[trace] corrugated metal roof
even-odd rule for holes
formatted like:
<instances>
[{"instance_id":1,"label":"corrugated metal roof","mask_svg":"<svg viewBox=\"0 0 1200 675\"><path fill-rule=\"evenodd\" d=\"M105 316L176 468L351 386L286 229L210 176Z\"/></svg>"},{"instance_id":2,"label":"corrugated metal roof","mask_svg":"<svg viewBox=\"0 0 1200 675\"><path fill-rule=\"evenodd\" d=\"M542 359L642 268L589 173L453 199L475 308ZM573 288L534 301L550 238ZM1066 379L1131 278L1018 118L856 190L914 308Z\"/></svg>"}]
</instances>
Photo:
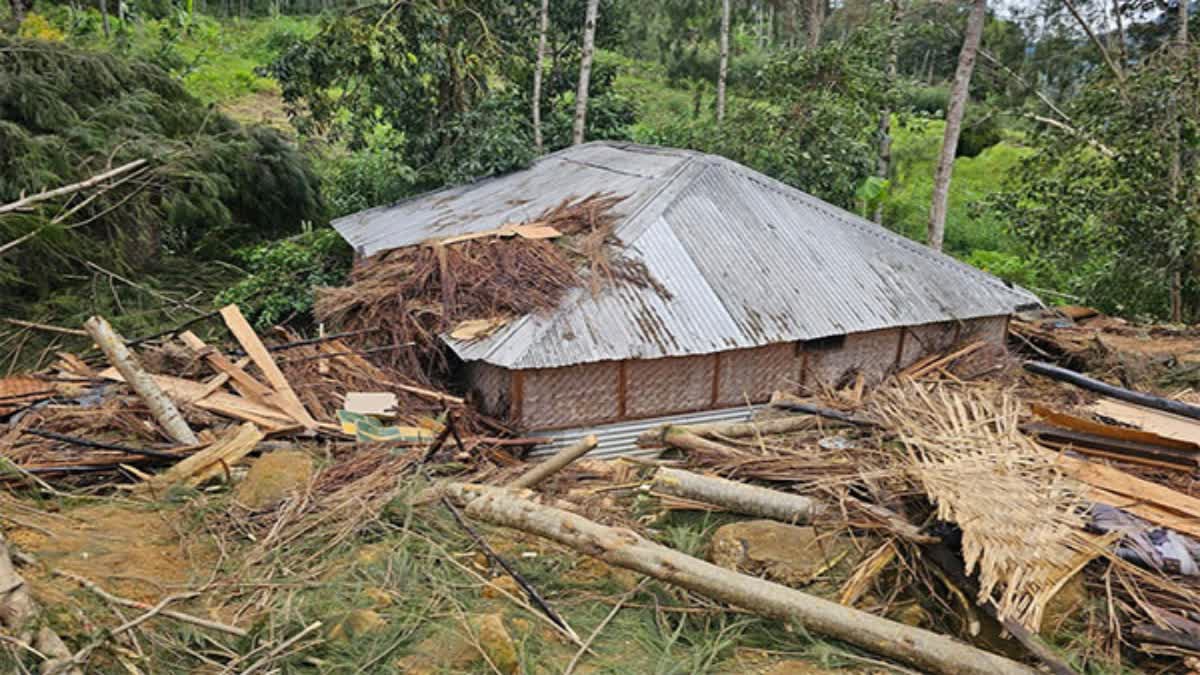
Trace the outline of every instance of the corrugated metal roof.
<instances>
[{"instance_id":1,"label":"corrugated metal roof","mask_svg":"<svg viewBox=\"0 0 1200 675\"><path fill-rule=\"evenodd\" d=\"M525 316L485 339L469 342L446 340L465 361L478 360L509 368L548 368L596 361L692 355L899 326L1008 314L1038 299L1028 292L729 160L695 152L610 143L589 143L546 156L525 171L435 193L335 221L334 226L352 245L368 254L437 237L482 230L530 218L564 199L609 190L629 197L618 207L624 217L615 232L629 258L642 263L660 288L641 288L625 282L608 285L596 296L581 288L567 295L559 309L546 316Z\"/></svg>"},{"instance_id":2,"label":"corrugated metal roof","mask_svg":"<svg viewBox=\"0 0 1200 675\"><path fill-rule=\"evenodd\" d=\"M552 455L564 447L590 434L596 434L598 442L597 447L585 456L590 459L605 459L623 456L655 457L663 452L663 448L644 448L637 445L637 438L643 432L652 428L665 425L679 426L750 421L758 411L765 409L766 405L750 405L651 418L554 432L553 441L536 446L530 451L528 458L533 459Z\"/></svg>"}]
</instances>

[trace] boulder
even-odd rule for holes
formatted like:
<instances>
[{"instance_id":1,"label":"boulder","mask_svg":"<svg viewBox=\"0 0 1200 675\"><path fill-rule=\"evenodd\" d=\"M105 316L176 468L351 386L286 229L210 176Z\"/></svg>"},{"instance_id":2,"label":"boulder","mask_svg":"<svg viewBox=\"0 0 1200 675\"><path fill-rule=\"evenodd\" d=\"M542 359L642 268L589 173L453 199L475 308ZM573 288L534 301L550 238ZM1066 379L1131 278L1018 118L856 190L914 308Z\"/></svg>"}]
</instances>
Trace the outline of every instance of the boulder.
<instances>
[{"instance_id":1,"label":"boulder","mask_svg":"<svg viewBox=\"0 0 1200 675\"><path fill-rule=\"evenodd\" d=\"M792 586L805 585L843 560L849 551L849 543L840 537L818 532L815 527L790 525L771 520L754 520L732 523L721 527L713 534L709 549L710 560L719 566L756 576L763 575L776 582Z\"/></svg>"},{"instance_id":2,"label":"boulder","mask_svg":"<svg viewBox=\"0 0 1200 675\"><path fill-rule=\"evenodd\" d=\"M308 454L297 451L276 451L262 456L256 460L234 491L234 498L241 505L251 510L261 510L269 507L305 488L310 480L313 472L313 460Z\"/></svg>"}]
</instances>

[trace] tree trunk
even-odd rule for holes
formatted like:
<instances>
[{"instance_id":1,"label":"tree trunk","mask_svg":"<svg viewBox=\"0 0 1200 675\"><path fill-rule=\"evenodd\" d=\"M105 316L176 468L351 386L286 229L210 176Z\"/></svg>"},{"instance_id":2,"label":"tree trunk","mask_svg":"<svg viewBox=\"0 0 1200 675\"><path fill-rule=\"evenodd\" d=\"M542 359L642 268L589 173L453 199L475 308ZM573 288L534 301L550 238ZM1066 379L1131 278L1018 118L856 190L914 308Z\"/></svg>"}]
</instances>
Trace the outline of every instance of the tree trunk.
<instances>
[{"instance_id":1,"label":"tree trunk","mask_svg":"<svg viewBox=\"0 0 1200 675\"><path fill-rule=\"evenodd\" d=\"M584 143L590 77L594 48L594 40L599 0L588 0L583 37L582 50L573 133L573 144Z\"/></svg>"},{"instance_id":2,"label":"tree trunk","mask_svg":"<svg viewBox=\"0 0 1200 675\"><path fill-rule=\"evenodd\" d=\"M123 378L146 404L152 415L160 424L172 440L183 445L197 445L199 441L172 401L166 395L151 376L141 367L136 358L128 349L122 339L104 319L98 316L93 316L85 322L85 328Z\"/></svg>"},{"instance_id":3,"label":"tree trunk","mask_svg":"<svg viewBox=\"0 0 1200 675\"><path fill-rule=\"evenodd\" d=\"M102 21L103 31L106 37L110 36L110 25L107 0L99 0L99 4L102 17Z\"/></svg>"},{"instance_id":4,"label":"tree trunk","mask_svg":"<svg viewBox=\"0 0 1200 675\"><path fill-rule=\"evenodd\" d=\"M33 9L33 0L9 0L12 17L15 25L19 27L24 20L27 13Z\"/></svg>"},{"instance_id":5,"label":"tree trunk","mask_svg":"<svg viewBox=\"0 0 1200 675\"><path fill-rule=\"evenodd\" d=\"M1171 92L1168 109L1173 117L1173 138L1169 179L1170 197L1181 219L1186 219L1187 193L1183 178L1183 164L1184 140L1182 134L1182 114L1174 92ZM1170 285L1171 320L1176 323L1183 323L1183 293L1185 280L1182 268L1187 267L1187 257L1191 252L1185 252L1180 257L1172 274ZM1178 23L1175 50L1177 54L1178 67L1188 68L1188 44L1189 40L1188 9L1190 2L1186 0L1179 0L1178 5Z\"/></svg>"},{"instance_id":6,"label":"tree trunk","mask_svg":"<svg viewBox=\"0 0 1200 675\"><path fill-rule=\"evenodd\" d=\"M960 55L946 114L946 124L942 148L934 179L933 194L927 233L927 245L939 252L943 247L949 192L955 157L968 97L970 81L982 35L987 8L987 0L975 0L968 20L964 42Z\"/></svg>"},{"instance_id":7,"label":"tree trunk","mask_svg":"<svg viewBox=\"0 0 1200 675\"><path fill-rule=\"evenodd\" d=\"M723 602L781 620L793 622L805 629L831 637L930 672L958 675L995 675L1012 674L1031 675L1037 671L1012 660L992 654L931 631L904 625L775 583L729 570L644 539L630 530L600 525L570 512L530 502L502 489L457 483L446 486L447 497L464 505L467 516L544 537L617 566L635 571Z\"/></svg>"},{"instance_id":8,"label":"tree trunk","mask_svg":"<svg viewBox=\"0 0 1200 675\"><path fill-rule=\"evenodd\" d=\"M889 97L893 96L897 80L899 43L903 16L903 0L891 0L891 16L889 29L886 77ZM881 111L878 130L879 144L877 174L881 180L888 180L891 164L891 150L893 140L890 133L890 119L892 112L890 105L886 105ZM877 223L882 223L883 211L883 200L879 199L874 209L873 220Z\"/></svg>"},{"instance_id":9,"label":"tree trunk","mask_svg":"<svg viewBox=\"0 0 1200 675\"><path fill-rule=\"evenodd\" d=\"M720 57L716 99L716 117L718 122L722 122L725 114L726 96L726 88L729 54L729 43L731 0L722 0L722 13L720 29Z\"/></svg>"},{"instance_id":10,"label":"tree trunk","mask_svg":"<svg viewBox=\"0 0 1200 675\"><path fill-rule=\"evenodd\" d=\"M532 118L534 135L535 152L540 156L543 152L543 141L541 119L541 91L546 49L549 20L549 0L542 0L541 7L538 46L536 56L533 84Z\"/></svg>"},{"instance_id":11,"label":"tree trunk","mask_svg":"<svg viewBox=\"0 0 1200 675\"><path fill-rule=\"evenodd\" d=\"M825 18L825 4L826 0L809 0L807 20L807 48L811 50L817 48L820 43L823 25Z\"/></svg>"},{"instance_id":12,"label":"tree trunk","mask_svg":"<svg viewBox=\"0 0 1200 675\"><path fill-rule=\"evenodd\" d=\"M771 519L787 523L807 523L820 508L812 499L799 495L756 486L711 476L705 476L674 468L663 467L658 469L653 479L652 487L658 491L683 498L721 506L735 513Z\"/></svg>"}]
</instances>

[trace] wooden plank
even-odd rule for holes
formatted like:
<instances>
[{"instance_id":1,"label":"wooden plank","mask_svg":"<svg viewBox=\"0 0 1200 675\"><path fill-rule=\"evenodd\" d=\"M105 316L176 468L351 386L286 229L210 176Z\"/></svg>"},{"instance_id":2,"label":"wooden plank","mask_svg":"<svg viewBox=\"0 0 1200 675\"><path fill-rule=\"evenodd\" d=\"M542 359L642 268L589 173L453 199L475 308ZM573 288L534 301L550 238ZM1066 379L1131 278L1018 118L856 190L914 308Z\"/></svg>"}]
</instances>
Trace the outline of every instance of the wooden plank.
<instances>
[{"instance_id":1,"label":"wooden plank","mask_svg":"<svg viewBox=\"0 0 1200 675\"><path fill-rule=\"evenodd\" d=\"M209 386L204 383L163 375L151 375L153 379L164 392L178 403L189 403L206 410L237 419L253 422L273 432L280 431L294 426L296 422L276 408L257 403L246 398L222 392L209 392ZM114 367L99 373L100 377L116 381L125 381Z\"/></svg>"},{"instance_id":2,"label":"wooden plank","mask_svg":"<svg viewBox=\"0 0 1200 675\"><path fill-rule=\"evenodd\" d=\"M1124 423L1134 425L1144 430L1158 435L1193 444L1200 444L1200 422L1189 418L1167 412L1147 408L1115 399L1105 397L1098 400L1091 408L1092 412Z\"/></svg>"},{"instance_id":3,"label":"wooden plank","mask_svg":"<svg viewBox=\"0 0 1200 675\"><path fill-rule=\"evenodd\" d=\"M1145 431L1141 431L1097 422L1055 411L1036 403L1031 403L1030 408L1035 415L1056 425L1077 431L1103 436L1118 440L1151 445L1192 453L1200 453L1200 445L1190 442L1168 437Z\"/></svg>"},{"instance_id":4,"label":"wooden plank","mask_svg":"<svg viewBox=\"0 0 1200 675\"><path fill-rule=\"evenodd\" d=\"M1200 519L1200 500L1185 494L1150 481L1141 479L1109 466L1061 455L1056 459L1068 474L1089 485L1143 503L1147 503L1159 508L1195 519Z\"/></svg>"},{"instance_id":5,"label":"wooden plank","mask_svg":"<svg viewBox=\"0 0 1200 675\"><path fill-rule=\"evenodd\" d=\"M309 413L291 387L290 384L253 329L246 320L237 305L228 305L219 311L234 336L279 396L274 402L278 404L301 425L310 430L316 430L319 424Z\"/></svg>"},{"instance_id":6,"label":"wooden plank","mask_svg":"<svg viewBox=\"0 0 1200 675\"><path fill-rule=\"evenodd\" d=\"M204 449L186 458L141 486L145 489L162 489L175 485L195 487L214 477L221 475L230 467L251 452L264 437L262 432L252 423L246 423L230 431L225 436Z\"/></svg>"},{"instance_id":7,"label":"wooden plank","mask_svg":"<svg viewBox=\"0 0 1200 675\"><path fill-rule=\"evenodd\" d=\"M272 389L256 380L217 349L208 345L191 331L185 331L177 337L187 346L199 355L204 357L213 368L220 373L227 374L240 394L266 404L271 404L270 399L273 393Z\"/></svg>"}]
</instances>

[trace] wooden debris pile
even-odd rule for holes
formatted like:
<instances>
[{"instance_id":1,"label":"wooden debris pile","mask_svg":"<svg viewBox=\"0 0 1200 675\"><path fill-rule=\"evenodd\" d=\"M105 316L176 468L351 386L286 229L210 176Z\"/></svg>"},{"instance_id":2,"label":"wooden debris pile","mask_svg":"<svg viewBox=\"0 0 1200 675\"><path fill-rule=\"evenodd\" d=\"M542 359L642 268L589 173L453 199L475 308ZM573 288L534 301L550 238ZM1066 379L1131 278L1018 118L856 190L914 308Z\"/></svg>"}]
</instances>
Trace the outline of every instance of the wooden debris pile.
<instances>
[{"instance_id":1,"label":"wooden debris pile","mask_svg":"<svg viewBox=\"0 0 1200 675\"><path fill-rule=\"evenodd\" d=\"M250 326L235 305L218 312L236 345L232 350L208 343L190 330L180 330L161 343L131 350L103 319L93 318L87 325L104 352L86 357L62 352L51 370L5 379L6 407L0 410L0 452L7 469L0 479L8 483L82 475L95 479L142 482L156 488L165 488L164 475L171 484L193 485L225 472L266 438L318 440L331 445L356 443L338 421L347 394L358 391L388 391L398 403L387 424L422 425L432 438L453 416L456 433L472 448L488 444L487 439L509 435L503 427L472 412L461 398L419 383L401 371L378 366L337 335L307 339L288 332L279 333L276 343L268 346ZM142 354L152 355L144 362L178 367L175 373L151 370L143 365ZM243 439L235 452L226 447L233 438Z\"/></svg>"},{"instance_id":2,"label":"wooden debris pile","mask_svg":"<svg viewBox=\"0 0 1200 675\"><path fill-rule=\"evenodd\" d=\"M487 334L513 318L555 309L566 293L588 283L594 292L617 277L641 285L653 283L642 269L614 255L613 230L619 217L613 210L625 197L600 192L584 198L564 201L529 222L386 251L356 264L347 287L320 289L315 310L319 320L345 330L378 328L382 331L354 339L354 344L389 348L384 358L409 373L428 373L432 380L447 370L440 336L460 329L466 339ZM384 335L390 342L378 345L378 335Z\"/></svg>"}]
</instances>

